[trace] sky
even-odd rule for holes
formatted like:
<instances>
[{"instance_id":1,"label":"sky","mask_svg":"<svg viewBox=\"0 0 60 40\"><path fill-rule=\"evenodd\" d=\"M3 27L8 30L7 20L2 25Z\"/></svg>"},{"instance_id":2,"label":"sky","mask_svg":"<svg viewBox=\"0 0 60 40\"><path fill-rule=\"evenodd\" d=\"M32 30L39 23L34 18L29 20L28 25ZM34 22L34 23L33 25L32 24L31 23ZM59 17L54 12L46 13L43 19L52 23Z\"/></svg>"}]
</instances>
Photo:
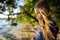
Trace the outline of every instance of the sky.
<instances>
[{"instance_id":1,"label":"sky","mask_svg":"<svg viewBox=\"0 0 60 40\"><path fill-rule=\"evenodd\" d=\"M14 9L13 13L19 13L20 11L20 7L18 7L20 5L24 6L22 5L24 5L24 0L18 0L20 1L15 0L17 4L17 7L17 9ZM0 13L0 18L8 18L8 16L1 14ZM3 13L8 15L9 13L10 12L6 11ZM17 15L13 15L15 16L12 16L12 18L16 18Z\"/></svg>"}]
</instances>

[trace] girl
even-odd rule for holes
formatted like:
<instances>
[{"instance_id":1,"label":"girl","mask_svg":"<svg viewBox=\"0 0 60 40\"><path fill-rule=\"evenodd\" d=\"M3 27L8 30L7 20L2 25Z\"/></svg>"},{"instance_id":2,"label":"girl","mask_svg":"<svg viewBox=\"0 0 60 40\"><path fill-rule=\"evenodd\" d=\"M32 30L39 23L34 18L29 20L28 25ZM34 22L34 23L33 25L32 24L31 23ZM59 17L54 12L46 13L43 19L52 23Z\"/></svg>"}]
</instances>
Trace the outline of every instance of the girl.
<instances>
[{"instance_id":1,"label":"girl","mask_svg":"<svg viewBox=\"0 0 60 40\"><path fill-rule=\"evenodd\" d=\"M39 25L38 30L36 36L31 39L32 40L56 40L58 31L58 26L57 26L55 21L51 18L51 9L50 9L48 4L45 2L40 2L36 4L34 8L34 10L37 16L38 22L39 20L39 23L40 27Z\"/></svg>"}]
</instances>

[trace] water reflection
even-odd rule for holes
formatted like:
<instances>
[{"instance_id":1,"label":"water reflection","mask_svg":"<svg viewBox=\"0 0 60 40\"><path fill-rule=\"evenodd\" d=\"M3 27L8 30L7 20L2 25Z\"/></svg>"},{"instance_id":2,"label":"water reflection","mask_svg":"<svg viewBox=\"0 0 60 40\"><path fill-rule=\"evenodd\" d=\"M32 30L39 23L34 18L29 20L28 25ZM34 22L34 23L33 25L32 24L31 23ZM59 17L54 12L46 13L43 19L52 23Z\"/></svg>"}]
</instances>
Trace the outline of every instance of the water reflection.
<instances>
[{"instance_id":1,"label":"water reflection","mask_svg":"<svg viewBox=\"0 0 60 40\"><path fill-rule=\"evenodd\" d=\"M12 31L13 28L15 28L14 31L16 29L18 25L16 26L11 26L12 20L8 21L5 19L0 19L0 40L13 40L15 36L12 34L7 33L10 31Z\"/></svg>"},{"instance_id":2,"label":"water reflection","mask_svg":"<svg viewBox=\"0 0 60 40\"><path fill-rule=\"evenodd\" d=\"M0 33L7 32L11 29L14 27L12 26L11 25L11 20L9 21L5 21L7 20L0 19Z\"/></svg>"}]
</instances>

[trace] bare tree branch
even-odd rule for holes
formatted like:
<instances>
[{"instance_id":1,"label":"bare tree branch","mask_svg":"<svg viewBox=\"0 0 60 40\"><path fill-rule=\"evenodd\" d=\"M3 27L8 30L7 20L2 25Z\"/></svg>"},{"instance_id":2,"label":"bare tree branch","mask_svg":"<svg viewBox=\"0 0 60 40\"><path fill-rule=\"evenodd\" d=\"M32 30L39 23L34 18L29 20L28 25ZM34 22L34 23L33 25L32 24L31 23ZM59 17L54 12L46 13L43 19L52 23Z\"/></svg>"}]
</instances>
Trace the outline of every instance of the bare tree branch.
<instances>
[{"instance_id":1,"label":"bare tree branch","mask_svg":"<svg viewBox=\"0 0 60 40\"><path fill-rule=\"evenodd\" d=\"M25 12L26 15L32 18L36 21L38 22L39 21L28 12L21 6L20 6Z\"/></svg>"}]
</instances>

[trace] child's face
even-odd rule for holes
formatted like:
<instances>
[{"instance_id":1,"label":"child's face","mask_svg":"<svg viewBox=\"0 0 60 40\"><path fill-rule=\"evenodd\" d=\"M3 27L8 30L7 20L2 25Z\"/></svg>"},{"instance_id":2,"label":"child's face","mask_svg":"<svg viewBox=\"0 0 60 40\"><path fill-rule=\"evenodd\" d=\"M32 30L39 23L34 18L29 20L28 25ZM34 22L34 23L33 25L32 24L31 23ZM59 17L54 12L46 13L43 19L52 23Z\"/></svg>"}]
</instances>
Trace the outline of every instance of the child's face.
<instances>
[{"instance_id":1,"label":"child's face","mask_svg":"<svg viewBox=\"0 0 60 40\"><path fill-rule=\"evenodd\" d=\"M41 19L42 17L41 13L38 9L34 9L35 13L36 13L38 18Z\"/></svg>"}]
</instances>

